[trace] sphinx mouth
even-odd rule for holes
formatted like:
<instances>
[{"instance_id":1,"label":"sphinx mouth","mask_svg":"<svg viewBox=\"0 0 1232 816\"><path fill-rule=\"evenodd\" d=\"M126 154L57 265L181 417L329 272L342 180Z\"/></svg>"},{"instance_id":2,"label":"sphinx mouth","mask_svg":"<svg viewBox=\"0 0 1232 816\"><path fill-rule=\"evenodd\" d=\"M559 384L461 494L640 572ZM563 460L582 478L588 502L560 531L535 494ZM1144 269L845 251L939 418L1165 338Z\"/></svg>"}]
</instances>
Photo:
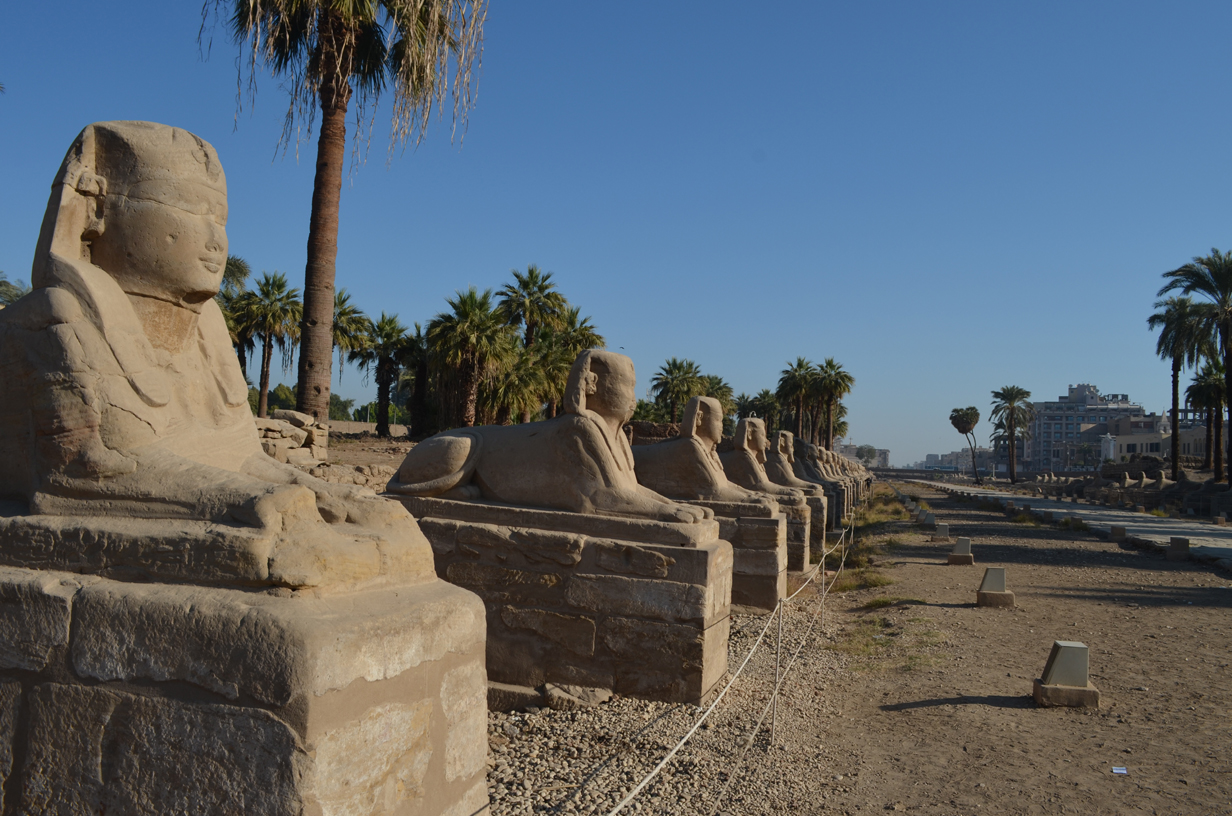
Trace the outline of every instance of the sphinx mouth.
<instances>
[{"instance_id":1,"label":"sphinx mouth","mask_svg":"<svg viewBox=\"0 0 1232 816\"><path fill-rule=\"evenodd\" d=\"M215 261L208 259L202 259L202 263L207 270L213 274L220 274L224 269L224 262Z\"/></svg>"}]
</instances>

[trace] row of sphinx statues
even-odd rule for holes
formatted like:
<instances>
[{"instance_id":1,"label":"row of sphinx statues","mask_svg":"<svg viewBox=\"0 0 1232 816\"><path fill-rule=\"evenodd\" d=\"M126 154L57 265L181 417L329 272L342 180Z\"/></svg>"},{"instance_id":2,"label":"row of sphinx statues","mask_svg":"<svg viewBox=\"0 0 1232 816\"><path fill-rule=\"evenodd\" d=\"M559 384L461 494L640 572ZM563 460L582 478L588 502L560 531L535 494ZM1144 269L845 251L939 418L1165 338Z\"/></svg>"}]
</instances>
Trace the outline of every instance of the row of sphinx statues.
<instances>
[{"instance_id":1,"label":"row of sphinx statues","mask_svg":"<svg viewBox=\"0 0 1232 816\"><path fill-rule=\"evenodd\" d=\"M633 362L624 355L602 350L582 351L573 366L566 391L564 415L545 421L519 425L458 428L430 438L411 449L387 489L390 494L497 502L516 506L539 507L587 514L628 516L677 523L690 523L714 517L711 509L680 502L699 501L752 504L825 495L841 504L870 482L872 476L856 463L778 431L770 441L763 419L751 417L738 420L730 450L719 453L724 416L718 399L696 396L686 404L679 437L650 445L631 446L623 429L637 403Z\"/></svg>"}]
</instances>

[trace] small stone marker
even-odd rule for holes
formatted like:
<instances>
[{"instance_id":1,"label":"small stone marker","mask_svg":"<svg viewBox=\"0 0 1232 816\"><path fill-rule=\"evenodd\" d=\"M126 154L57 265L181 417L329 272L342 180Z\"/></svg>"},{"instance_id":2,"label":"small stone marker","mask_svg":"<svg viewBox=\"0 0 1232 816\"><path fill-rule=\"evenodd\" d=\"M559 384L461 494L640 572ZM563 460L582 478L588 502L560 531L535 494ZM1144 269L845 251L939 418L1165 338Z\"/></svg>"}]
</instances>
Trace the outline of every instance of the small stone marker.
<instances>
[{"instance_id":1,"label":"small stone marker","mask_svg":"<svg viewBox=\"0 0 1232 816\"><path fill-rule=\"evenodd\" d=\"M1094 707L1099 706L1099 691L1089 681L1089 658L1087 646L1081 642L1055 641L1041 678L1034 681L1033 696L1037 704L1043 706Z\"/></svg>"},{"instance_id":2,"label":"small stone marker","mask_svg":"<svg viewBox=\"0 0 1232 816\"><path fill-rule=\"evenodd\" d=\"M947 565L970 565L974 564L974 557L972 553L971 540L969 537L959 537L947 560Z\"/></svg>"},{"instance_id":3,"label":"small stone marker","mask_svg":"<svg viewBox=\"0 0 1232 816\"><path fill-rule=\"evenodd\" d=\"M1007 512L1013 512L1015 509L1015 503L1012 501L1006 501L1004 506Z\"/></svg>"},{"instance_id":4,"label":"small stone marker","mask_svg":"<svg viewBox=\"0 0 1232 816\"><path fill-rule=\"evenodd\" d=\"M1227 522L1226 516L1225 514L1221 514L1214 517L1213 522L1216 526L1226 526Z\"/></svg>"},{"instance_id":5,"label":"small stone marker","mask_svg":"<svg viewBox=\"0 0 1232 816\"><path fill-rule=\"evenodd\" d=\"M1040 514L1044 522L1051 523L1054 519L1054 515L1052 511L1042 511Z\"/></svg>"},{"instance_id":6,"label":"small stone marker","mask_svg":"<svg viewBox=\"0 0 1232 816\"><path fill-rule=\"evenodd\" d=\"M1127 529L1123 526L1112 526L1110 530L1110 536L1113 541L1118 542L1125 541L1127 537Z\"/></svg>"},{"instance_id":7,"label":"small stone marker","mask_svg":"<svg viewBox=\"0 0 1232 816\"><path fill-rule=\"evenodd\" d=\"M947 542L950 540L948 523L935 524L935 531L931 541L943 541Z\"/></svg>"},{"instance_id":8,"label":"small stone marker","mask_svg":"<svg viewBox=\"0 0 1232 816\"><path fill-rule=\"evenodd\" d=\"M925 525L936 529L936 522L935 515L930 512L926 514L924 521Z\"/></svg>"},{"instance_id":9,"label":"small stone marker","mask_svg":"<svg viewBox=\"0 0 1232 816\"><path fill-rule=\"evenodd\" d=\"M1141 505L1135 505L1132 512L1145 514L1146 510L1145 506Z\"/></svg>"},{"instance_id":10,"label":"small stone marker","mask_svg":"<svg viewBox=\"0 0 1232 816\"><path fill-rule=\"evenodd\" d=\"M1024 503L1022 506L1022 510L1029 513L1031 510L1031 505L1028 503Z\"/></svg>"},{"instance_id":11,"label":"small stone marker","mask_svg":"<svg viewBox=\"0 0 1232 816\"><path fill-rule=\"evenodd\" d=\"M987 567L982 582L977 592L977 606L988 607L1013 608L1015 604L1015 596L1013 592L1006 589L1006 583L1005 568L995 567Z\"/></svg>"},{"instance_id":12,"label":"small stone marker","mask_svg":"<svg viewBox=\"0 0 1232 816\"><path fill-rule=\"evenodd\" d=\"M1167 560L1172 561L1186 561L1190 560L1190 543L1188 538L1176 537L1171 537L1170 544L1167 553Z\"/></svg>"}]
</instances>

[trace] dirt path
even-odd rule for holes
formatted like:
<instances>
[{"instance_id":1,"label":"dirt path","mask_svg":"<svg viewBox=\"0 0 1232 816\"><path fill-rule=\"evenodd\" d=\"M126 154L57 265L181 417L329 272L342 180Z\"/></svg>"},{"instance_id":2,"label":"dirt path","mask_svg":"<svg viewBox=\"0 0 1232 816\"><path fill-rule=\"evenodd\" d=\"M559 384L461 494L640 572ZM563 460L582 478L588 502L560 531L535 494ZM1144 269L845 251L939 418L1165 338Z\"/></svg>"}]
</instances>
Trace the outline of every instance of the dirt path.
<instances>
[{"instance_id":1,"label":"dirt path","mask_svg":"<svg viewBox=\"0 0 1232 816\"><path fill-rule=\"evenodd\" d=\"M945 566L946 544L932 543L918 528L901 521L884 525L879 535L888 564L875 567L894 584L850 593L832 606L842 627L838 647L852 655L848 680L827 691L838 715L821 724L821 742L849 761L834 774L857 778L855 786L834 785L825 812L903 811L926 814L1232 814L1232 679L1229 634L1232 589L1228 577L1201 566L1175 563L1079 533L1010 522L1005 516L930 490L903 486L929 504L954 535L972 536L978 564L971 567ZM1040 674L1053 639L1080 640L1090 646L1092 681L1103 694L1100 710L1040 709L1029 700L1032 680ZM1008 587L1017 593L1018 609L1002 610L975 608L974 599L985 566L1006 566ZM877 608L877 598L905 599ZM1112 775L1113 766L1128 767L1128 776Z\"/></svg>"}]
</instances>

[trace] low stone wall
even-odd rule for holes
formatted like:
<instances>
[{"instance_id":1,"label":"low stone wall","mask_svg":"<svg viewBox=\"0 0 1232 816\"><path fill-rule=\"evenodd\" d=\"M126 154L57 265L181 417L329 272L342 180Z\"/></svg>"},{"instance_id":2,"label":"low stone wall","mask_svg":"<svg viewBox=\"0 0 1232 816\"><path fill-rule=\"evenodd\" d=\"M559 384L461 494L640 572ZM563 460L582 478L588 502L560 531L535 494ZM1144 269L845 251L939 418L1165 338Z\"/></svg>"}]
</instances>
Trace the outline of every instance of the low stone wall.
<instances>
[{"instance_id":1,"label":"low stone wall","mask_svg":"<svg viewBox=\"0 0 1232 816\"><path fill-rule=\"evenodd\" d=\"M0 798L4 813L215 813L290 816L303 813L470 814L486 809L486 694L484 609L476 596L442 582L321 598L159 583L131 583L64 572L0 567Z\"/></svg>"},{"instance_id":2,"label":"low stone wall","mask_svg":"<svg viewBox=\"0 0 1232 816\"><path fill-rule=\"evenodd\" d=\"M726 673L733 563L732 544L718 538L718 523L672 524L470 502L391 496L402 501L433 545L438 576L478 594L487 606L489 677L494 682L533 688L553 683L609 690L638 698L701 704Z\"/></svg>"},{"instance_id":3,"label":"low stone wall","mask_svg":"<svg viewBox=\"0 0 1232 816\"><path fill-rule=\"evenodd\" d=\"M330 431L336 434L353 434L368 433L376 435L376 423L334 420L330 420L328 424ZM390 437L406 437L408 433L408 427L400 424L390 424Z\"/></svg>"}]
</instances>

